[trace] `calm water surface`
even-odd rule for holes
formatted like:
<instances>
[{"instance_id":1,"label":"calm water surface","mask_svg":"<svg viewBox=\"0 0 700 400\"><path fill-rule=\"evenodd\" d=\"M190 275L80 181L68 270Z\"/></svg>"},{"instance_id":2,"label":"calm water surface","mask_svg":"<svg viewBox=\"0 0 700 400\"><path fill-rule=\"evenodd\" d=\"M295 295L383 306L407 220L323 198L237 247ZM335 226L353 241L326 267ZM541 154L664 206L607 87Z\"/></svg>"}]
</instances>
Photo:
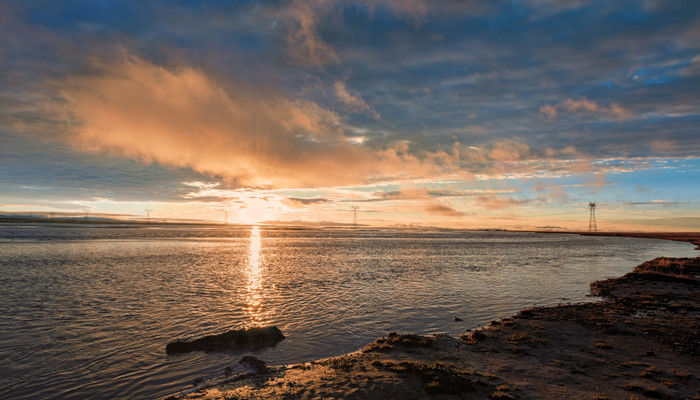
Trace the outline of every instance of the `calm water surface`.
<instances>
[{"instance_id":1,"label":"calm water surface","mask_svg":"<svg viewBox=\"0 0 700 400\"><path fill-rule=\"evenodd\" d=\"M490 232L426 232L422 231L243 228L23 225L0 225L0 398L41 399L157 398L186 389L195 378L221 376L228 365L240 373L239 358L252 353L274 365L304 361L348 353L391 331L458 335L493 318L509 315L524 307L586 300L590 281L624 274L643 261L659 256L691 257L697 255L690 244L657 240L549 234ZM288 338L275 347L255 352L193 353L170 356L164 351L167 342L251 326L276 324ZM464 322L453 322L452 316L459 316Z\"/></svg>"}]
</instances>

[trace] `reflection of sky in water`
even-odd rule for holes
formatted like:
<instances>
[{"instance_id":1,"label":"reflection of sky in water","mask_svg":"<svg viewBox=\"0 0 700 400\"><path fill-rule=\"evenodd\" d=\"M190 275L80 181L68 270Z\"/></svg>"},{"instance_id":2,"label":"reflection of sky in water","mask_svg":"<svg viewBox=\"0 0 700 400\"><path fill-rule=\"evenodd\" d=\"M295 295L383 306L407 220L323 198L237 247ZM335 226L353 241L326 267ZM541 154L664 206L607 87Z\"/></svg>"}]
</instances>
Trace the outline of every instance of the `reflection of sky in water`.
<instances>
[{"instance_id":1,"label":"reflection of sky in water","mask_svg":"<svg viewBox=\"0 0 700 400\"><path fill-rule=\"evenodd\" d=\"M251 230L247 264L245 268L244 273L246 279L245 294L245 299L246 305L243 309L250 318L251 326L259 325L264 319L263 310L263 258L261 252L261 241L260 228L254 225Z\"/></svg>"}]
</instances>

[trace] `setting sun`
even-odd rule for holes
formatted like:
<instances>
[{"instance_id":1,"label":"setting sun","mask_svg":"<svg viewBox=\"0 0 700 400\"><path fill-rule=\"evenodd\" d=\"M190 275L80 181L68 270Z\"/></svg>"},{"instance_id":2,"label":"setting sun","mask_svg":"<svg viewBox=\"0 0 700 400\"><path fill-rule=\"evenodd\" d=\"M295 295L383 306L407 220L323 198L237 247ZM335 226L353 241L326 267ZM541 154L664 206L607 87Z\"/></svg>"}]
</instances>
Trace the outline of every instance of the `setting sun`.
<instances>
[{"instance_id":1,"label":"setting sun","mask_svg":"<svg viewBox=\"0 0 700 400\"><path fill-rule=\"evenodd\" d=\"M249 224L256 224L274 217L276 206L267 200L258 198L251 198L244 200L246 202L238 212L238 222Z\"/></svg>"}]
</instances>

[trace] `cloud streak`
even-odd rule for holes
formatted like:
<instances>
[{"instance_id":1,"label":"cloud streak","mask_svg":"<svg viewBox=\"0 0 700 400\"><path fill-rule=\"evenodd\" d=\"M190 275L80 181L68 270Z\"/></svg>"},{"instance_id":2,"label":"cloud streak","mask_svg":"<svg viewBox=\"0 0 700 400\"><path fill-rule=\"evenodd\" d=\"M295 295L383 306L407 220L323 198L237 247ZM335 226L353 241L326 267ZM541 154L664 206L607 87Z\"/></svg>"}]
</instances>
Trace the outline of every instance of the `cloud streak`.
<instances>
[{"instance_id":1,"label":"cloud streak","mask_svg":"<svg viewBox=\"0 0 700 400\"><path fill-rule=\"evenodd\" d=\"M324 41L319 35L317 27L318 16L316 11L311 6L318 4L323 5L324 1L310 1L294 0L288 8L292 27L289 34L288 39L292 57L294 61L302 65L309 65L319 67L332 63L339 62L338 58L332 47Z\"/></svg>"},{"instance_id":2,"label":"cloud streak","mask_svg":"<svg viewBox=\"0 0 700 400\"><path fill-rule=\"evenodd\" d=\"M339 100L346 105L350 107L350 109L356 112L362 112L367 113L372 116L376 119L380 119L380 117L360 96L351 94L347 89L346 84L341 81L337 81L334 85L336 95Z\"/></svg>"},{"instance_id":3,"label":"cloud streak","mask_svg":"<svg viewBox=\"0 0 700 400\"><path fill-rule=\"evenodd\" d=\"M460 218L464 216L463 213L455 209L445 205L437 201L430 201L425 206L425 212L431 215L441 216L443 217Z\"/></svg>"},{"instance_id":4,"label":"cloud streak","mask_svg":"<svg viewBox=\"0 0 700 400\"><path fill-rule=\"evenodd\" d=\"M614 101L607 107L603 106L596 102L588 99L585 97L578 99L574 99L568 98L561 102L555 105L546 104L540 107L539 111L551 120L557 117L561 111L567 111L576 114L601 114L609 118L619 120L626 120L632 118L633 115L631 111L624 108Z\"/></svg>"}]
</instances>

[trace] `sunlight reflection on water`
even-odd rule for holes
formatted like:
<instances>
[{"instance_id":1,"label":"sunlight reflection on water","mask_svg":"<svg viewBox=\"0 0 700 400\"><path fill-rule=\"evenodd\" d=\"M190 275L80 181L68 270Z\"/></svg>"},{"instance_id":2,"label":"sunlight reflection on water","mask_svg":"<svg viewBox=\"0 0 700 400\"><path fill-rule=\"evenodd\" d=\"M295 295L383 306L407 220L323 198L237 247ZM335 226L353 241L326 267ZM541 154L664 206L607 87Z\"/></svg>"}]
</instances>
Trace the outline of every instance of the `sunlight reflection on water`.
<instances>
[{"instance_id":1,"label":"sunlight reflection on water","mask_svg":"<svg viewBox=\"0 0 700 400\"><path fill-rule=\"evenodd\" d=\"M261 238L259 226L253 226L251 230L247 264L244 271L246 279L245 293L245 302L247 306L244 310L249 317L250 321L246 326L259 326L265 320L264 313L263 300L264 296L263 291L263 263L264 261L261 250Z\"/></svg>"}]
</instances>

